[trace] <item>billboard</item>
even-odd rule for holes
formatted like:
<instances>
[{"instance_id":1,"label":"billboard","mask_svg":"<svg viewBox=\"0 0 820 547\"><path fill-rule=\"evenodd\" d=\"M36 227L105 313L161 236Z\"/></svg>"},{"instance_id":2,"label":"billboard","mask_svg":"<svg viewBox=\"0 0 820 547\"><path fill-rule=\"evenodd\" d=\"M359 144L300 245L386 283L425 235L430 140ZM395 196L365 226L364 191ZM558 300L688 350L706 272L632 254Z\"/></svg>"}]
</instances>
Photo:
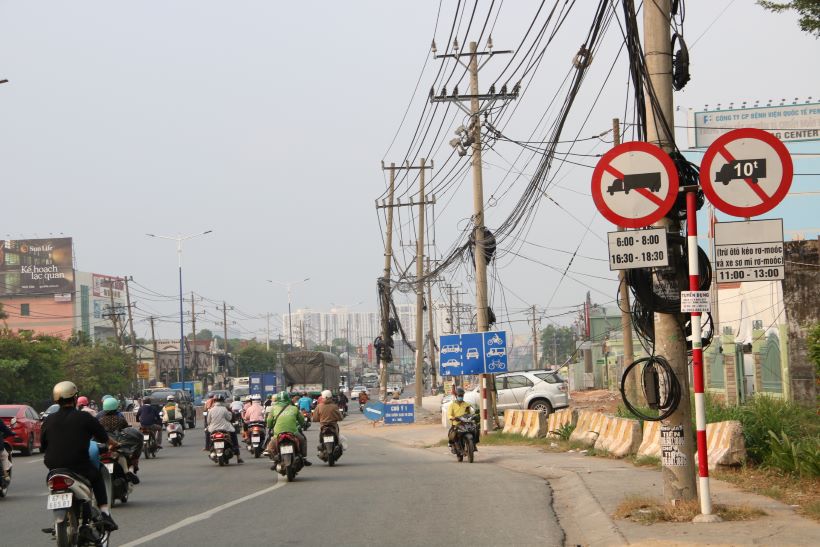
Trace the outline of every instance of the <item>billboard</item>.
<instances>
[{"instance_id":1,"label":"billboard","mask_svg":"<svg viewBox=\"0 0 820 547\"><path fill-rule=\"evenodd\" d=\"M0 240L0 296L21 295L46 295L74 293L74 273L72 255L72 238L50 238L46 239Z\"/></svg>"},{"instance_id":2,"label":"billboard","mask_svg":"<svg viewBox=\"0 0 820 547\"><path fill-rule=\"evenodd\" d=\"M690 122L689 141L690 147L701 148L710 146L718 137L731 130L741 128L756 128L768 131L782 141L787 142L820 140L820 103L771 106L725 110L690 112Z\"/></svg>"},{"instance_id":3,"label":"billboard","mask_svg":"<svg viewBox=\"0 0 820 547\"><path fill-rule=\"evenodd\" d=\"M97 274L92 274L92 292L94 296L109 298L112 291L114 299L119 299L123 298L124 286L124 280L121 278Z\"/></svg>"}]
</instances>

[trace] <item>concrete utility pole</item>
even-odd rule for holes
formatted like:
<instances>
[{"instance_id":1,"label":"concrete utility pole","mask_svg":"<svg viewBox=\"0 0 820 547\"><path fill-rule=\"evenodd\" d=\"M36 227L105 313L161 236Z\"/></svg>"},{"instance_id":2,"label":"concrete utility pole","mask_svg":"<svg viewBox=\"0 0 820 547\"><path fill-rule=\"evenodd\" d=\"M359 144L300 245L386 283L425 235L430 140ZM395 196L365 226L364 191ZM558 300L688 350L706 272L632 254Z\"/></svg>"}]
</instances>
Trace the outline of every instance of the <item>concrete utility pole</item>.
<instances>
[{"instance_id":1,"label":"concrete utility pole","mask_svg":"<svg viewBox=\"0 0 820 547\"><path fill-rule=\"evenodd\" d=\"M518 83L512 93L507 93L505 85L498 94L492 88L488 94L479 94L478 72L493 55L513 53L509 51L492 51L492 37L487 42L488 51L479 52L477 42L469 42L469 53L459 53L459 43L454 39L451 54L435 55L436 59L452 58L467 69L470 75L470 93L466 95L459 95L456 87L451 96L446 95L445 89L440 96L431 96L430 102L454 102L470 116L470 123L466 132L467 140L456 144L464 149L468 144L472 146L473 196L473 239L475 243L474 254L476 277L476 302L477 332L485 332L489 329L487 287L487 264L484 240L485 235L484 214L483 181L481 154L482 149L481 136L481 100L491 102L511 100L517 98ZM496 418L494 401L495 390L493 374L480 374L481 396L480 402L482 421L482 431L488 433L491 427L491 420ZM479 66L478 60L479 56L487 56L487 60ZM468 101L470 105L469 110L459 103ZM467 65L461 60L463 56L469 59Z\"/></svg>"},{"instance_id":2,"label":"concrete utility pole","mask_svg":"<svg viewBox=\"0 0 820 547\"><path fill-rule=\"evenodd\" d=\"M230 374L228 356L228 337L227 324L228 326L227 317L227 306L225 301L223 301L223 305L221 309L216 305L216 309L223 312L223 319L222 323L223 329L223 337L225 360L225 372L228 376Z\"/></svg>"},{"instance_id":3,"label":"concrete utility pole","mask_svg":"<svg viewBox=\"0 0 820 547\"><path fill-rule=\"evenodd\" d=\"M434 393L437 385L436 356L436 348L434 322L432 292L432 286L433 280L429 278L427 285L428 317L429 341L429 350L431 373L431 387L432 393ZM431 266L429 256L427 262L427 271L429 276L431 270Z\"/></svg>"},{"instance_id":4,"label":"concrete utility pole","mask_svg":"<svg viewBox=\"0 0 820 547\"><path fill-rule=\"evenodd\" d=\"M270 352L270 312L266 312L266 350Z\"/></svg>"},{"instance_id":5,"label":"concrete utility pole","mask_svg":"<svg viewBox=\"0 0 820 547\"><path fill-rule=\"evenodd\" d=\"M122 333L119 324L119 313L115 306L114 297L113 293L114 289L115 278L111 278L109 281L109 292L110 302L109 317L111 318L113 327L119 348L123 346Z\"/></svg>"},{"instance_id":6,"label":"concrete utility pole","mask_svg":"<svg viewBox=\"0 0 820 547\"><path fill-rule=\"evenodd\" d=\"M531 308L532 336L533 340L532 344L533 364L533 369L539 369L538 352L538 329L536 317L536 307L534 304Z\"/></svg>"},{"instance_id":7,"label":"concrete utility pole","mask_svg":"<svg viewBox=\"0 0 820 547\"><path fill-rule=\"evenodd\" d=\"M150 318L151 332L152 343L154 359L155 379L158 379L160 375L158 357L158 352L157 343L155 335L155 325L154 323L155 319L152 315Z\"/></svg>"},{"instance_id":8,"label":"concrete utility pole","mask_svg":"<svg viewBox=\"0 0 820 547\"><path fill-rule=\"evenodd\" d=\"M380 358L380 376L379 381L380 387L379 396L383 401L387 395L387 383L389 362L392 360L392 337L389 332L389 328L391 293L392 237L393 219L393 208L405 206L411 207L418 205L423 214L423 209L426 205L435 203L435 197L428 201L423 192L424 173L426 169L433 169L434 166L432 160L429 165L425 165L425 160L422 158L420 166L413 166L408 162L403 166L397 166L392 162L387 169L382 161L382 169L390 172L387 202L376 202L376 209L387 209L387 216L385 260L383 275L380 281L381 290L380 295L383 354ZM395 185L395 176L396 170L419 170L422 187L422 192L418 202L394 203ZM417 276L420 284L423 273L419 276L417 264ZM390 360L384 358L389 352L391 356ZM416 314L422 313L420 307ZM419 226L423 226L423 217ZM416 345L418 350L419 342L417 341ZM423 254L423 240L421 246Z\"/></svg>"},{"instance_id":9,"label":"concrete utility pole","mask_svg":"<svg viewBox=\"0 0 820 547\"><path fill-rule=\"evenodd\" d=\"M416 277L417 281L416 294L415 339L416 344L415 369L415 404L417 409L422 409L423 391L424 339L423 328L424 314L423 310L424 304L424 252L425 218L425 159L420 158L418 221L418 235L416 243Z\"/></svg>"},{"instance_id":10,"label":"concrete utility pole","mask_svg":"<svg viewBox=\"0 0 820 547\"><path fill-rule=\"evenodd\" d=\"M191 375L192 379L195 379L195 375L197 372L198 366L196 340L197 342L196 329L195 296L193 290L191 294L192 299L191 302L192 330L192 371Z\"/></svg>"},{"instance_id":11,"label":"concrete utility pole","mask_svg":"<svg viewBox=\"0 0 820 547\"><path fill-rule=\"evenodd\" d=\"M130 332L132 354L136 360L137 354L137 346L134 327L130 296L129 283L129 277L125 276L124 278L125 282L126 296L126 300L128 313L128 317Z\"/></svg>"},{"instance_id":12,"label":"concrete utility pole","mask_svg":"<svg viewBox=\"0 0 820 547\"><path fill-rule=\"evenodd\" d=\"M680 500L691 500L697 497L689 387L686 341L679 322L681 318L674 314L655 313L654 325L655 335L655 353L667 359L681 386L681 395L679 407L670 417L662 422L662 429L673 430L678 437L680 456L675 466L663 466L662 471L665 500L674 503ZM671 0L653 0L652 6L646 6L643 11L645 64L649 79L647 83L654 91L659 112L653 106L652 93L646 93L647 141L657 145L669 153L674 147L674 110L672 92L672 48L669 22L671 18ZM654 225L676 234L680 233L680 223L665 218ZM681 256L672 254L670 264L674 270L680 264Z\"/></svg>"},{"instance_id":13,"label":"concrete utility pole","mask_svg":"<svg viewBox=\"0 0 820 547\"><path fill-rule=\"evenodd\" d=\"M626 270L619 270L619 307L621 311L621 320L623 344L623 366L626 367L634 361L630 299L628 287L626 283ZM637 376L633 374L626 377L625 382L625 391L629 400L638 400L638 396ZM620 123L618 118L614 118L612 122L613 124L613 145L617 146L621 144L620 131ZM618 231L623 231L627 228L622 227L618 227Z\"/></svg>"}]
</instances>

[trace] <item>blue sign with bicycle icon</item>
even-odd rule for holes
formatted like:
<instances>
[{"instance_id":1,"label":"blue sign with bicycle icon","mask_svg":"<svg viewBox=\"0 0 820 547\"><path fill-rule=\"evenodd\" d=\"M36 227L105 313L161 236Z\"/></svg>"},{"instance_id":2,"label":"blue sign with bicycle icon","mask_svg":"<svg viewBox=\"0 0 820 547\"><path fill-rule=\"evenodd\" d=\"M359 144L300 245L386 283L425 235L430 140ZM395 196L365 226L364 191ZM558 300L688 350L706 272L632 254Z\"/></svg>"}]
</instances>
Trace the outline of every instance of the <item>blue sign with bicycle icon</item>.
<instances>
[{"instance_id":1,"label":"blue sign with bicycle icon","mask_svg":"<svg viewBox=\"0 0 820 547\"><path fill-rule=\"evenodd\" d=\"M439 349L440 376L453 376L472 375L484 373L499 373L507 371L507 356L506 333L501 331L494 332L470 333L447 335L440 336Z\"/></svg>"}]
</instances>

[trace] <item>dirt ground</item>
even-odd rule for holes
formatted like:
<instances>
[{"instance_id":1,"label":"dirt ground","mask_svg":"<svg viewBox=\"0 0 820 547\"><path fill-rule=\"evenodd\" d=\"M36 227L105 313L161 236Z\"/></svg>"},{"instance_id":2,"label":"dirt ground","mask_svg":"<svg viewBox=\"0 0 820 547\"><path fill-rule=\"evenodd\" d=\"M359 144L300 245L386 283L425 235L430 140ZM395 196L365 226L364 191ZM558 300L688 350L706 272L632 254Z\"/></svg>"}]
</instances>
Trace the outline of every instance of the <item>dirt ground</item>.
<instances>
[{"instance_id":1,"label":"dirt ground","mask_svg":"<svg viewBox=\"0 0 820 547\"><path fill-rule=\"evenodd\" d=\"M588 390L584 391L575 391L571 392L570 409L587 410L614 415L621 401L620 393L616 391L600 390Z\"/></svg>"}]
</instances>

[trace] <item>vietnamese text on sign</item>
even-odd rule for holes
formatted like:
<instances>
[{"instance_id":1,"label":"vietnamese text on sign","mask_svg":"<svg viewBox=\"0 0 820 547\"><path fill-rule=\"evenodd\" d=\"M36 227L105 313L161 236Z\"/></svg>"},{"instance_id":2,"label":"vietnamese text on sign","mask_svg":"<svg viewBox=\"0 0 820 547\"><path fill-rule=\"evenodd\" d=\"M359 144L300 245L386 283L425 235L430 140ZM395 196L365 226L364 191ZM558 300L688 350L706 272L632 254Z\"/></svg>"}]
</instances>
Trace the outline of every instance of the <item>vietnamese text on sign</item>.
<instances>
[{"instance_id":1,"label":"vietnamese text on sign","mask_svg":"<svg viewBox=\"0 0 820 547\"><path fill-rule=\"evenodd\" d=\"M663 267L668 265L668 252L665 228L656 229L608 232L610 270L617 270L635 268Z\"/></svg>"},{"instance_id":2,"label":"vietnamese text on sign","mask_svg":"<svg viewBox=\"0 0 820 547\"><path fill-rule=\"evenodd\" d=\"M784 280L784 251L782 219L729 222L715 223L715 267L717 282L762 281Z\"/></svg>"}]
</instances>

